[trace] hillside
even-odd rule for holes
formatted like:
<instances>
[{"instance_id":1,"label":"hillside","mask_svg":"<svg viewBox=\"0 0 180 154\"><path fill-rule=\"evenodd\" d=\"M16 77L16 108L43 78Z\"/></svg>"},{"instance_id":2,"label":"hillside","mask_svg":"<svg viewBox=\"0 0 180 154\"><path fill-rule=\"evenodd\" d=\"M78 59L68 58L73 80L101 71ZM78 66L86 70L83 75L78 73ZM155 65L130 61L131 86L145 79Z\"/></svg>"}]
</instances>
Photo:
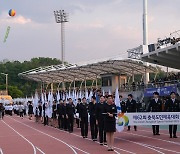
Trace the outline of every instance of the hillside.
<instances>
[{"instance_id":1,"label":"hillside","mask_svg":"<svg viewBox=\"0 0 180 154\"><path fill-rule=\"evenodd\" d=\"M42 66L46 66L53 65L61 64L61 61L55 58L54 59L50 58L38 57L40 58L33 58L29 61L20 62L18 61L8 61L8 60L0 62L0 73L4 73L8 74L8 91L11 96L15 98L16 97L20 97L31 96L31 94L34 94L35 89L39 87L38 83L31 81L24 80L18 77L18 74L22 72ZM1 74L0 75L0 90L5 90L5 76Z\"/></svg>"}]
</instances>

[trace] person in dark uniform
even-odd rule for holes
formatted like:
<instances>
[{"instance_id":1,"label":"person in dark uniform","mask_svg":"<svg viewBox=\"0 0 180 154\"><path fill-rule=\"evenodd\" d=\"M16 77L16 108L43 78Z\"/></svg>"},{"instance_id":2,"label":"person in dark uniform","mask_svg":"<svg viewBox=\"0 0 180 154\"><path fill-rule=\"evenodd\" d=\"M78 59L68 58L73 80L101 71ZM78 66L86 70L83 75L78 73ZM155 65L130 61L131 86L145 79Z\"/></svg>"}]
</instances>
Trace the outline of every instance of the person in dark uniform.
<instances>
[{"instance_id":1,"label":"person in dark uniform","mask_svg":"<svg viewBox=\"0 0 180 154\"><path fill-rule=\"evenodd\" d=\"M75 108L75 104L74 106L73 102L71 98L69 100L69 104L67 104L67 109L68 123L68 130L71 134L73 131L74 122Z\"/></svg>"},{"instance_id":2,"label":"person in dark uniform","mask_svg":"<svg viewBox=\"0 0 180 154\"><path fill-rule=\"evenodd\" d=\"M43 121L45 127L46 124L47 126L48 124L48 119L46 115L47 106L47 102L46 101L43 105L43 117L44 123Z\"/></svg>"},{"instance_id":3,"label":"person in dark uniform","mask_svg":"<svg viewBox=\"0 0 180 154\"><path fill-rule=\"evenodd\" d=\"M42 103L40 101L38 106L39 114L39 118L38 122L40 120L41 123L42 121Z\"/></svg>"},{"instance_id":4,"label":"person in dark uniform","mask_svg":"<svg viewBox=\"0 0 180 154\"><path fill-rule=\"evenodd\" d=\"M121 112L124 113L126 112L126 104L124 100L123 102L123 97L121 95L119 96L120 100Z\"/></svg>"},{"instance_id":5,"label":"person in dark uniform","mask_svg":"<svg viewBox=\"0 0 180 154\"><path fill-rule=\"evenodd\" d=\"M66 132L68 129L68 121L67 108L67 104L65 99L63 102L62 111L63 124L63 128Z\"/></svg>"},{"instance_id":6,"label":"person in dark uniform","mask_svg":"<svg viewBox=\"0 0 180 154\"><path fill-rule=\"evenodd\" d=\"M162 102L159 98L159 93L158 92L154 92L153 95L154 98L150 101L148 108L148 110L146 111L151 112L162 112ZM160 135L159 132L159 125L152 125L153 133L153 135Z\"/></svg>"},{"instance_id":7,"label":"person in dark uniform","mask_svg":"<svg viewBox=\"0 0 180 154\"><path fill-rule=\"evenodd\" d=\"M85 96L82 100L82 103L80 104L79 111L80 120L81 124L80 123L81 127L81 135L83 138L87 138L88 134L88 106Z\"/></svg>"},{"instance_id":8,"label":"person in dark uniform","mask_svg":"<svg viewBox=\"0 0 180 154\"><path fill-rule=\"evenodd\" d=\"M176 99L176 94L175 92L171 92L170 97L170 99L166 102L165 107L165 111L168 112L180 112L180 104L179 100ZM172 138L177 138L176 131L177 133L177 125L169 125L169 130L170 138L174 137Z\"/></svg>"},{"instance_id":9,"label":"person in dark uniform","mask_svg":"<svg viewBox=\"0 0 180 154\"><path fill-rule=\"evenodd\" d=\"M60 102L57 106L58 118L59 129L61 129L62 130L64 126L63 125L63 118L64 120L63 115L63 100L60 100Z\"/></svg>"},{"instance_id":10,"label":"person in dark uniform","mask_svg":"<svg viewBox=\"0 0 180 154\"><path fill-rule=\"evenodd\" d=\"M117 110L116 106L113 102L113 100L112 95L108 95L107 103L104 104L104 108L105 120L105 130L107 138L108 151L114 151L113 147L114 143L114 132L116 132L116 121L115 116L116 118Z\"/></svg>"},{"instance_id":11,"label":"person in dark uniform","mask_svg":"<svg viewBox=\"0 0 180 154\"><path fill-rule=\"evenodd\" d=\"M81 103L81 98L78 98L78 101L76 107L76 113L80 114L79 113L79 107ZM80 116L76 117L76 120L77 128L80 128L80 122L79 117Z\"/></svg>"},{"instance_id":12,"label":"person in dark uniform","mask_svg":"<svg viewBox=\"0 0 180 154\"><path fill-rule=\"evenodd\" d=\"M53 101L52 112L53 126L54 127L56 128L57 114L56 116L57 112L57 108L56 103L57 102Z\"/></svg>"},{"instance_id":13,"label":"person in dark uniform","mask_svg":"<svg viewBox=\"0 0 180 154\"><path fill-rule=\"evenodd\" d=\"M97 141L98 127L97 129L96 118L95 112L97 103L96 105L96 97L94 96L91 97L91 102L89 103L89 107L90 121L91 134L91 138L93 141Z\"/></svg>"},{"instance_id":14,"label":"person in dark uniform","mask_svg":"<svg viewBox=\"0 0 180 154\"><path fill-rule=\"evenodd\" d=\"M57 114L58 118L57 116L58 120L58 127L60 130L60 119L59 114L60 102L62 100L59 100L58 104L57 102Z\"/></svg>"},{"instance_id":15,"label":"person in dark uniform","mask_svg":"<svg viewBox=\"0 0 180 154\"><path fill-rule=\"evenodd\" d=\"M128 97L128 99L126 103L126 112L128 113L137 112L137 104L135 100L133 98L132 94L129 94ZM137 131L137 126L134 126L134 130ZM130 131L130 126L128 126L128 131Z\"/></svg>"},{"instance_id":16,"label":"person in dark uniform","mask_svg":"<svg viewBox=\"0 0 180 154\"><path fill-rule=\"evenodd\" d=\"M29 101L28 109L29 119L32 120L33 110L33 106L31 101Z\"/></svg>"},{"instance_id":17,"label":"person in dark uniform","mask_svg":"<svg viewBox=\"0 0 180 154\"><path fill-rule=\"evenodd\" d=\"M39 115L38 111L39 113L38 107L35 107L35 122L38 122Z\"/></svg>"},{"instance_id":18,"label":"person in dark uniform","mask_svg":"<svg viewBox=\"0 0 180 154\"><path fill-rule=\"evenodd\" d=\"M107 102L105 102L105 98L102 94L100 97L100 102L96 104L96 108L95 112L96 118L96 122L98 126L99 134L99 139L100 145L103 145L104 142L104 145L107 145L106 137L106 133L104 129L104 117L103 113L105 113L104 108L105 105L103 105Z\"/></svg>"}]
</instances>

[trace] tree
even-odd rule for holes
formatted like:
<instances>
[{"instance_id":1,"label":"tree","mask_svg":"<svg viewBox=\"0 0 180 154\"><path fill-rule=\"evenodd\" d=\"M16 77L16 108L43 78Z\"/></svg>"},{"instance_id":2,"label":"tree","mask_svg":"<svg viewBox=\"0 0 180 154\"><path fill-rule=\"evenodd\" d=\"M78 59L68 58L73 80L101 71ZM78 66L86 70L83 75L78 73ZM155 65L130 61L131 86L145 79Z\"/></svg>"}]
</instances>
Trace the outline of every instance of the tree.
<instances>
[{"instance_id":1,"label":"tree","mask_svg":"<svg viewBox=\"0 0 180 154\"><path fill-rule=\"evenodd\" d=\"M29 61L20 62L18 61L12 61L4 60L1 62L0 63L0 73L7 73L8 75L8 84L9 94L13 95L11 96L13 97L22 96L20 97L30 96L35 93L35 88L36 90L39 86L39 84L33 81L29 81L22 79L18 77L18 74L28 70L43 66L56 65L63 63L59 60L55 58L50 58L40 57L38 58L33 58ZM5 82L5 77L2 75L0 75L0 85L4 85L6 81ZM3 88L3 86L0 87Z\"/></svg>"}]
</instances>

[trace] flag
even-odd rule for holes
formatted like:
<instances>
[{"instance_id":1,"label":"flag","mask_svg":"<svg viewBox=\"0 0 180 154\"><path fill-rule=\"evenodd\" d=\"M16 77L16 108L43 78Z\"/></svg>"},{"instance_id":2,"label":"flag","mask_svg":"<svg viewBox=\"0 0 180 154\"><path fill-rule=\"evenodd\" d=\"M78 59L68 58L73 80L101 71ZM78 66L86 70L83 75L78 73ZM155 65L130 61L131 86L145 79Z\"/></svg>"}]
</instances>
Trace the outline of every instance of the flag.
<instances>
[{"instance_id":1,"label":"flag","mask_svg":"<svg viewBox=\"0 0 180 154\"><path fill-rule=\"evenodd\" d=\"M82 94L81 89L79 93L79 98L82 98Z\"/></svg>"},{"instance_id":2,"label":"flag","mask_svg":"<svg viewBox=\"0 0 180 154\"><path fill-rule=\"evenodd\" d=\"M60 94L58 89L57 96L57 102L59 102L60 98Z\"/></svg>"},{"instance_id":3,"label":"flag","mask_svg":"<svg viewBox=\"0 0 180 154\"><path fill-rule=\"evenodd\" d=\"M121 108L119 94L118 87L116 88L115 97L115 104L117 108L118 112L121 112Z\"/></svg>"},{"instance_id":4,"label":"flag","mask_svg":"<svg viewBox=\"0 0 180 154\"><path fill-rule=\"evenodd\" d=\"M78 100L77 96L78 96L76 92L76 91L75 89L74 96L74 103L75 107L77 104L77 98Z\"/></svg>"},{"instance_id":5,"label":"flag","mask_svg":"<svg viewBox=\"0 0 180 154\"><path fill-rule=\"evenodd\" d=\"M93 91L91 89L89 96L89 101L91 101L91 97L93 96Z\"/></svg>"},{"instance_id":6,"label":"flag","mask_svg":"<svg viewBox=\"0 0 180 154\"><path fill-rule=\"evenodd\" d=\"M105 96L105 92L103 88L103 94L102 92L103 96Z\"/></svg>"},{"instance_id":7,"label":"flag","mask_svg":"<svg viewBox=\"0 0 180 154\"><path fill-rule=\"evenodd\" d=\"M124 124L123 126L124 122L121 120L123 120L120 115L121 113L121 107L119 95L118 86L117 86L115 94L115 104L117 108L117 117L116 124L116 128L118 131L119 132L123 131L124 129Z\"/></svg>"},{"instance_id":8,"label":"flag","mask_svg":"<svg viewBox=\"0 0 180 154\"><path fill-rule=\"evenodd\" d=\"M34 114L37 106L38 108L38 93L36 92L35 94L33 107L34 111Z\"/></svg>"},{"instance_id":9,"label":"flag","mask_svg":"<svg viewBox=\"0 0 180 154\"><path fill-rule=\"evenodd\" d=\"M110 88L109 91L109 93L107 94L112 95L111 92Z\"/></svg>"},{"instance_id":10,"label":"flag","mask_svg":"<svg viewBox=\"0 0 180 154\"><path fill-rule=\"evenodd\" d=\"M69 88L69 93L67 97L70 98L71 96L71 92Z\"/></svg>"},{"instance_id":11,"label":"flag","mask_svg":"<svg viewBox=\"0 0 180 154\"><path fill-rule=\"evenodd\" d=\"M86 100L90 100L88 98L88 90L86 88L85 95Z\"/></svg>"}]
</instances>

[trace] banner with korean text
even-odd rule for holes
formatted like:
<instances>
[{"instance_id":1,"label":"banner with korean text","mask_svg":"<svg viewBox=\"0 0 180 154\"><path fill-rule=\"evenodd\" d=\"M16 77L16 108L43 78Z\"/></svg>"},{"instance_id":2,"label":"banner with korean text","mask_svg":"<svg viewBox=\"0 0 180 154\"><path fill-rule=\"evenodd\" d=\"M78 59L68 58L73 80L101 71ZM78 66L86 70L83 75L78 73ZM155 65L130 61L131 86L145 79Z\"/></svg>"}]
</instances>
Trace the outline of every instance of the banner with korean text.
<instances>
[{"instance_id":1,"label":"banner with korean text","mask_svg":"<svg viewBox=\"0 0 180 154\"><path fill-rule=\"evenodd\" d=\"M180 125L180 112L141 112L139 113L120 113L117 115L116 126L117 130L121 130L121 126L122 127L130 125Z\"/></svg>"}]
</instances>

